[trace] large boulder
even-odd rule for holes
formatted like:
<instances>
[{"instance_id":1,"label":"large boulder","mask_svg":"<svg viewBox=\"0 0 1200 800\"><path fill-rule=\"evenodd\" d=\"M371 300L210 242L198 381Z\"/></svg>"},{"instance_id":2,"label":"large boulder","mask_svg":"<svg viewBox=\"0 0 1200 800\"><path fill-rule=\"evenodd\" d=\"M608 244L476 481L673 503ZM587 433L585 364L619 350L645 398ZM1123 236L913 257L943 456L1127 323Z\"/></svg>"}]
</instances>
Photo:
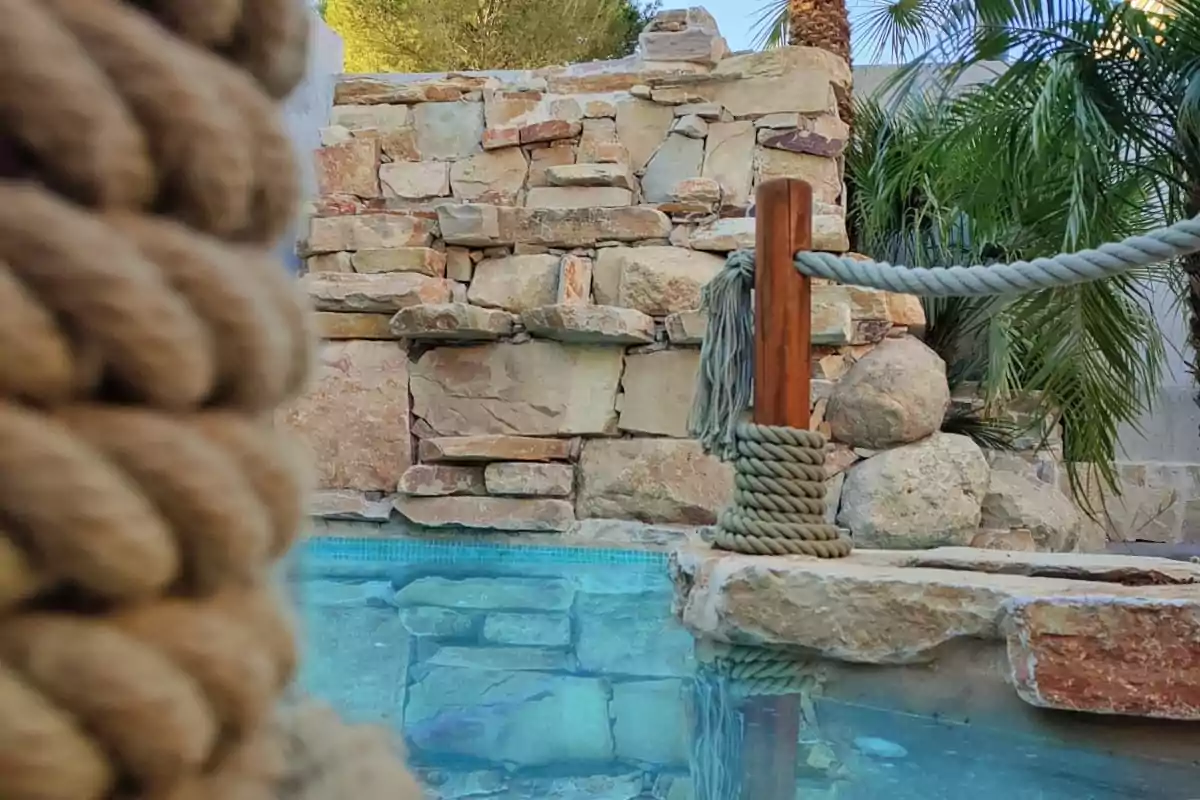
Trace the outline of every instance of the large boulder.
<instances>
[{"instance_id":1,"label":"large boulder","mask_svg":"<svg viewBox=\"0 0 1200 800\"><path fill-rule=\"evenodd\" d=\"M826 416L834 439L858 447L878 449L911 443L928 436L939 429L950 402L950 395L945 364L936 353L917 339L904 338L884 341L855 364L839 382L831 398Z\"/></svg>"},{"instance_id":2,"label":"large boulder","mask_svg":"<svg viewBox=\"0 0 1200 800\"><path fill-rule=\"evenodd\" d=\"M1076 547L1082 525L1080 514L1070 499L1056 487L1015 472L992 470L989 486L982 503L982 527L989 529L1010 529L1019 528L1029 530L1038 550L1052 552L1068 552Z\"/></svg>"},{"instance_id":3,"label":"large boulder","mask_svg":"<svg viewBox=\"0 0 1200 800\"><path fill-rule=\"evenodd\" d=\"M988 488L989 468L981 450L971 439L958 435L937 433L919 442L886 451L855 465L847 471L837 518L838 524L850 530L856 546L890 549L919 549L950 545L968 545L980 526L982 500Z\"/></svg>"}]
</instances>

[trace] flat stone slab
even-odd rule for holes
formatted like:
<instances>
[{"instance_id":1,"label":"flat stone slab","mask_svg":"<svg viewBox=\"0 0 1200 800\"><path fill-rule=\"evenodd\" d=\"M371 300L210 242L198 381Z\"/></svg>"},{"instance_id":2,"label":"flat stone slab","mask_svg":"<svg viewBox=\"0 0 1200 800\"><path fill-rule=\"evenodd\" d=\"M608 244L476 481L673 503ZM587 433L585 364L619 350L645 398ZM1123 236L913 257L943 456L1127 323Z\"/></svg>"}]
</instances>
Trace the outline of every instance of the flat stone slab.
<instances>
[{"instance_id":1,"label":"flat stone slab","mask_svg":"<svg viewBox=\"0 0 1200 800\"><path fill-rule=\"evenodd\" d=\"M1157 559L1116 556L980 551L949 547L925 551L857 551L846 559L825 560L803 557L769 558L727 553L693 545L677 549L670 558L677 617L697 637L737 644L795 649L834 661L879 665L935 662L952 645L1003 643L1010 660L1009 680L1024 701L1042 708L1200 721L1200 566Z\"/></svg>"}]
</instances>

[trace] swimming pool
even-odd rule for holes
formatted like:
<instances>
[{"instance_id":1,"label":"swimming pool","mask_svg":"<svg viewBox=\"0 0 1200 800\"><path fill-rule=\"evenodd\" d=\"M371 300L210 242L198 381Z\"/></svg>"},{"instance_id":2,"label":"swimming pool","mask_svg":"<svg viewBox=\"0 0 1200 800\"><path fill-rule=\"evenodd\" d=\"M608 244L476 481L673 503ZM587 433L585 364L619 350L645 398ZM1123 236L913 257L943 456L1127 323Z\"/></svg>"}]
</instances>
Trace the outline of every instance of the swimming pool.
<instances>
[{"instance_id":1,"label":"swimming pool","mask_svg":"<svg viewBox=\"0 0 1200 800\"><path fill-rule=\"evenodd\" d=\"M959 799L966 788L979 800L1117 800L1124 797L1181 800L1197 797L1200 770L1192 765L1080 749L1055 738L861 704L815 691L805 679L761 691L707 659L672 616L665 555L653 552L450 543L402 539L315 539L298 551L289 580L303 612L306 657L300 685L355 720L382 723L403 734L412 764L434 798L605 800L736 800L759 769L780 772L776 745L774 766L763 760L762 743L784 731L795 737L795 762L766 782L795 784L794 798L918 800ZM771 725L766 740L754 728Z\"/></svg>"}]
</instances>

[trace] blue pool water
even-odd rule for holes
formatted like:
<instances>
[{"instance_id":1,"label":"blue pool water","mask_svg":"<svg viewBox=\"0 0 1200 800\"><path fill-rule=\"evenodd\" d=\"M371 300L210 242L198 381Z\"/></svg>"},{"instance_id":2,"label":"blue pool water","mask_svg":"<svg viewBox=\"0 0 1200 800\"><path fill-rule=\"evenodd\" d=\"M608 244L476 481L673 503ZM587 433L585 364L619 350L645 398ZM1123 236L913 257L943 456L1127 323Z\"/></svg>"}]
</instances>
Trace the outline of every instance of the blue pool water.
<instances>
[{"instance_id":1,"label":"blue pool water","mask_svg":"<svg viewBox=\"0 0 1200 800\"><path fill-rule=\"evenodd\" d=\"M693 639L672 620L665 557L657 553L386 540L314 539L299 552L289 579L303 615L306 653L301 686L357 721L382 723L403 736L412 764L434 798L601 800L739 800L828 800L959 800L967 788L976 800L1186 800L1200 796L1200 770L1173 763L1129 759L1078 750L1045 739L854 705L790 690L777 695L748 698L745 685L697 661ZM748 797L772 783L771 797ZM780 748L780 730L796 742Z\"/></svg>"}]
</instances>

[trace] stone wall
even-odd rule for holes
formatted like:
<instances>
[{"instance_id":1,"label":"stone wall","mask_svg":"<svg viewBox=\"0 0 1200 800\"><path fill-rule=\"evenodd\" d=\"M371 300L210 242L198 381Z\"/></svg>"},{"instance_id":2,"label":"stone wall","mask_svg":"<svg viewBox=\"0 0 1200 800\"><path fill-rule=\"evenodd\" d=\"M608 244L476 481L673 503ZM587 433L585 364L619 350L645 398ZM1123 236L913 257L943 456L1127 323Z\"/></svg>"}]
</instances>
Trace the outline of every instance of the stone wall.
<instances>
[{"instance_id":1,"label":"stone wall","mask_svg":"<svg viewBox=\"0 0 1200 800\"><path fill-rule=\"evenodd\" d=\"M780 176L804 178L815 186L815 247L839 253L847 248L842 208L842 160L847 127L837 117L837 97L850 89L849 71L834 56L805 47L729 57L711 16L696 10L664 13L643 37L641 55L623 60L523 72L420 76L343 76L337 83L331 120L316 156L319 188L302 248L307 272L301 281L317 309L321 363L312 390L287 416L313 447L319 467L318 516L384 520L395 514L418 525L561 532L585 517L696 525L711 523L731 493L730 471L685 437L704 322L698 311L700 290L731 250L753 244L755 220L747 217L757 183ZM834 381L883 339L918 332L925 320L915 299L832 284L814 289L813 425L820 428Z\"/></svg>"}]
</instances>

